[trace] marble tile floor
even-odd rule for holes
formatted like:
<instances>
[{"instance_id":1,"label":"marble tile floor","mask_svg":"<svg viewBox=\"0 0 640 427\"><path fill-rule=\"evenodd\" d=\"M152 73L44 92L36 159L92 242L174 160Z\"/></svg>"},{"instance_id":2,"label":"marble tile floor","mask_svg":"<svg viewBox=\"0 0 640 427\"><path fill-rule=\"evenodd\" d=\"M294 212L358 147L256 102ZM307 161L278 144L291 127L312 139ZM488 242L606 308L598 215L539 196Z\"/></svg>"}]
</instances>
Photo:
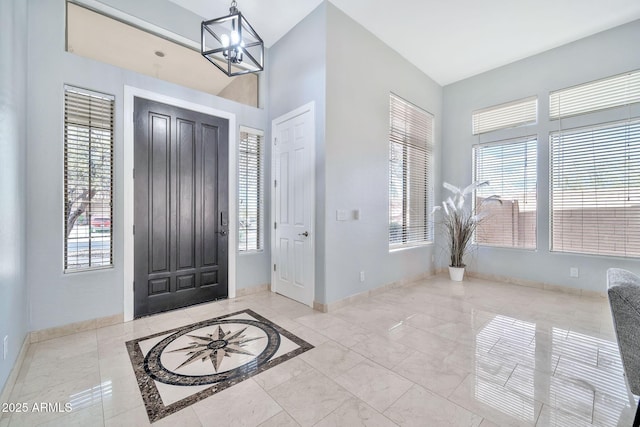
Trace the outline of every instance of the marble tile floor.
<instances>
[{"instance_id":1,"label":"marble tile floor","mask_svg":"<svg viewBox=\"0 0 640 427\"><path fill-rule=\"evenodd\" d=\"M312 349L153 423L159 426L501 426L631 426L637 398L628 394L613 330L608 303L605 298L585 297L470 278L458 284L441 275L403 287L393 289L332 312L323 314L278 295L268 292L202 305L38 343L30 346L10 399L12 403L26 403L27 413L4 412L0 418L0 426L142 426L150 424L124 342L249 308L314 346Z\"/></svg>"}]
</instances>

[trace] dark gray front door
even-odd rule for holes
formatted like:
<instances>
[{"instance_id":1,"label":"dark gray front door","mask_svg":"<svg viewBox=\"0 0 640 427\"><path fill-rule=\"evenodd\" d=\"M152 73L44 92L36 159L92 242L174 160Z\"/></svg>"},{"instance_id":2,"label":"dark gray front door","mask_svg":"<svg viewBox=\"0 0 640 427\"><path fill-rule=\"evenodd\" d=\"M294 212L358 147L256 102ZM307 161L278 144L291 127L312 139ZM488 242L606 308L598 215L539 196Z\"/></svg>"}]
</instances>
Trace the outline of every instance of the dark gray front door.
<instances>
[{"instance_id":1,"label":"dark gray front door","mask_svg":"<svg viewBox=\"0 0 640 427\"><path fill-rule=\"evenodd\" d=\"M135 130L134 145L135 180L134 233L134 266L135 318L228 296L227 275L228 211L228 120L135 97L134 109Z\"/></svg>"}]
</instances>

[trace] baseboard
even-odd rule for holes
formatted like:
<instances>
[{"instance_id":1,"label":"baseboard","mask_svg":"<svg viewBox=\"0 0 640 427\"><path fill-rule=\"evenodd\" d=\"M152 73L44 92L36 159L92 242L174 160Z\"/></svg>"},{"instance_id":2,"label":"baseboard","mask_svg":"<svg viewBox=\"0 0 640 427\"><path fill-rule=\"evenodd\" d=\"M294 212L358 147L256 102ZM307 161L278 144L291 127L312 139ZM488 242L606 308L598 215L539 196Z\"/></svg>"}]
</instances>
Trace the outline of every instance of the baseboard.
<instances>
[{"instance_id":1,"label":"baseboard","mask_svg":"<svg viewBox=\"0 0 640 427\"><path fill-rule=\"evenodd\" d=\"M505 276L470 271L466 270L465 274L470 277L510 284L518 286L528 287L552 291L567 294L589 297L596 297L607 298L606 292L601 292L569 287L524 279L516 278ZM443 269L442 272L445 272L449 270Z\"/></svg>"},{"instance_id":2,"label":"baseboard","mask_svg":"<svg viewBox=\"0 0 640 427\"><path fill-rule=\"evenodd\" d=\"M31 332L30 335L30 342L33 343L44 341L69 335L80 332L83 332L117 324L124 322L124 314L120 312L120 314L73 323L65 325Z\"/></svg>"},{"instance_id":3,"label":"baseboard","mask_svg":"<svg viewBox=\"0 0 640 427\"><path fill-rule=\"evenodd\" d=\"M261 284L263 285L254 286L246 288L237 289L236 292L236 298L242 297L270 290L270 284Z\"/></svg>"},{"instance_id":4,"label":"baseboard","mask_svg":"<svg viewBox=\"0 0 640 427\"><path fill-rule=\"evenodd\" d=\"M12 392L16 382L17 378L26 356L28 350L30 346L29 332L27 333L24 339L20 350L13 367L9 375L0 395L0 403L5 403L9 402L10 396Z\"/></svg>"},{"instance_id":5,"label":"baseboard","mask_svg":"<svg viewBox=\"0 0 640 427\"><path fill-rule=\"evenodd\" d=\"M370 297L387 291L391 289L402 287L424 280L434 275L434 271L428 271L415 276L401 279L376 288L352 295L343 299L327 304L316 302L314 300L313 309L325 313L339 309L358 302L363 301Z\"/></svg>"}]
</instances>

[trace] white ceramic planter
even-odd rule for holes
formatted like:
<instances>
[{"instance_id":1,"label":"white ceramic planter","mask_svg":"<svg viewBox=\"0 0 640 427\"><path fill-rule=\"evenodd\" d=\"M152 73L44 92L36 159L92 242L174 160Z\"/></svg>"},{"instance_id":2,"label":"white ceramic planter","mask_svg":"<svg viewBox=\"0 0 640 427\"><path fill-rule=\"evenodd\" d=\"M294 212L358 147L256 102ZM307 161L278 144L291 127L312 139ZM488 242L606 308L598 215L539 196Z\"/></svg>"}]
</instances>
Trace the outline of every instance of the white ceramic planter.
<instances>
[{"instance_id":1,"label":"white ceramic planter","mask_svg":"<svg viewBox=\"0 0 640 427\"><path fill-rule=\"evenodd\" d=\"M465 268L463 267L453 267L449 266L449 272L450 278L452 281L456 281L458 282L463 281L464 274Z\"/></svg>"}]
</instances>

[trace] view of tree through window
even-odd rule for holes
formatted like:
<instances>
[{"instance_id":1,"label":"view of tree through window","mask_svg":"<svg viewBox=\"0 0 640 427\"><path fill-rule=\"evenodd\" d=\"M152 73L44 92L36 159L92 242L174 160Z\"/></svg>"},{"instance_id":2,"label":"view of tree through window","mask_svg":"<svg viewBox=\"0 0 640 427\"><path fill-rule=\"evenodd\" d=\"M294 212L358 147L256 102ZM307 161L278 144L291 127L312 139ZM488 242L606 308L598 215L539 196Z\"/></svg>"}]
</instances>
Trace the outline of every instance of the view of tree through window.
<instances>
[{"instance_id":1,"label":"view of tree through window","mask_svg":"<svg viewBox=\"0 0 640 427\"><path fill-rule=\"evenodd\" d=\"M113 214L112 204L113 176L113 139L114 97L72 87L65 86L64 146L64 210L65 214L64 265L65 271L70 271L113 266L112 222Z\"/></svg>"}]
</instances>

